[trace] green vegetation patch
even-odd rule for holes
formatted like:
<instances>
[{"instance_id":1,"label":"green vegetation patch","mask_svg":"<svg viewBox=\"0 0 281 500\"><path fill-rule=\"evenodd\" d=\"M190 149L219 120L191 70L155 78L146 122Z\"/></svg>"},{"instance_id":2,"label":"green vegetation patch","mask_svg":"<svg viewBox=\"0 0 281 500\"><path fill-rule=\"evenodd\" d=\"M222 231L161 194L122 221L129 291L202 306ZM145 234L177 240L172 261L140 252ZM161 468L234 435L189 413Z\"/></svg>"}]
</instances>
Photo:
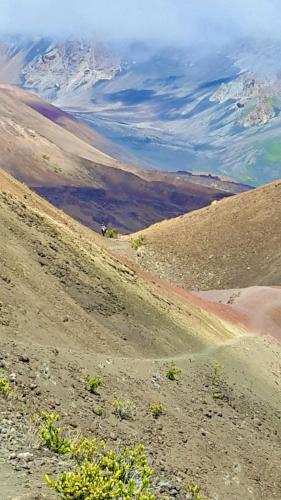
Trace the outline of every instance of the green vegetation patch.
<instances>
[{"instance_id":1,"label":"green vegetation patch","mask_svg":"<svg viewBox=\"0 0 281 500\"><path fill-rule=\"evenodd\" d=\"M61 455L65 454L69 452L71 448L71 441L64 436L62 431L60 427L58 427L56 423L60 420L60 416L55 413L42 412L38 419L41 423L42 421L42 426L39 431L39 434L44 444L49 450Z\"/></svg>"},{"instance_id":2,"label":"green vegetation patch","mask_svg":"<svg viewBox=\"0 0 281 500\"><path fill-rule=\"evenodd\" d=\"M140 445L132 449L127 448L117 452L113 450L105 451L104 446L100 446L96 441L85 440L81 445L78 461L71 471L66 471L59 475L58 479L52 480L47 474L46 479L48 485L62 496L63 499L80 500L125 499L148 500L154 500L155 496L150 491L150 478L153 473L152 469L148 466L143 446Z\"/></svg>"},{"instance_id":3,"label":"green vegetation patch","mask_svg":"<svg viewBox=\"0 0 281 500\"><path fill-rule=\"evenodd\" d=\"M5 396L7 397L11 391L11 389L8 381L3 371L1 369L0 374L0 393Z\"/></svg>"},{"instance_id":4,"label":"green vegetation patch","mask_svg":"<svg viewBox=\"0 0 281 500\"><path fill-rule=\"evenodd\" d=\"M118 234L117 230L115 228L111 227L107 229L106 236L111 239L117 238Z\"/></svg>"},{"instance_id":5,"label":"green vegetation patch","mask_svg":"<svg viewBox=\"0 0 281 500\"><path fill-rule=\"evenodd\" d=\"M163 407L161 403L159 403L155 402L157 403L152 403L150 407L151 413L154 418L157 419L163 414Z\"/></svg>"},{"instance_id":6,"label":"green vegetation patch","mask_svg":"<svg viewBox=\"0 0 281 500\"><path fill-rule=\"evenodd\" d=\"M273 141L265 143L265 146L266 152L264 156L265 161L274 162L281 162L281 141Z\"/></svg>"},{"instance_id":7,"label":"green vegetation patch","mask_svg":"<svg viewBox=\"0 0 281 500\"><path fill-rule=\"evenodd\" d=\"M139 237L133 240L132 239L131 245L132 249L137 251L138 249L144 245L145 241L145 237L142 235L139 236Z\"/></svg>"},{"instance_id":8,"label":"green vegetation patch","mask_svg":"<svg viewBox=\"0 0 281 500\"><path fill-rule=\"evenodd\" d=\"M182 370L176 366L176 362L173 360L167 364L166 376L169 380L174 381L178 379L182 374Z\"/></svg>"},{"instance_id":9,"label":"green vegetation patch","mask_svg":"<svg viewBox=\"0 0 281 500\"><path fill-rule=\"evenodd\" d=\"M190 500L203 500L203 496L201 495L201 491L200 487L196 484L192 484L192 483L188 485L188 488L187 488Z\"/></svg>"},{"instance_id":10,"label":"green vegetation patch","mask_svg":"<svg viewBox=\"0 0 281 500\"><path fill-rule=\"evenodd\" d=\"M50 450L58 454L67 454L71 461L71 467L54 479L46 475L45 479L49 487L56 491L64 500L93 500L116 499L154 500L155 496L152 492L150 486L150 479L154 471L149 467L143 445L139 444L134 448L128 448L115 450L107 448L106 443L95 439L82 438L66 439L64 429L60 429L57 424L61 417L55 413L43 412L35 418L40 423L39 434L43 443Z\"/></svg>"},{"instance_id":11,"label":"green vegetation patch","mask_svg":"<svg viewBox=\"0 0 281 500\"><path fill-rule=\"evenodd\" d=\"M111 403L114 409L114 413L119 420L129 420L133 417L134 409L135 411L135 406L133 402L129 400L127 401L119 400L115 400Z\"/></svg>"},{"instance_id":12,"label":"green vegetation patch","mask_svg":"<svg viewBox=\"0 0 281 500\"><path fill-rule=\"evenodd\" d=\"M102 385L102 381L100 377L98 376L94 377L87 377L87 378L85 382L85 388L90 392L93 394L97 394L97 389Z\"/></svg>"}]
</instances>

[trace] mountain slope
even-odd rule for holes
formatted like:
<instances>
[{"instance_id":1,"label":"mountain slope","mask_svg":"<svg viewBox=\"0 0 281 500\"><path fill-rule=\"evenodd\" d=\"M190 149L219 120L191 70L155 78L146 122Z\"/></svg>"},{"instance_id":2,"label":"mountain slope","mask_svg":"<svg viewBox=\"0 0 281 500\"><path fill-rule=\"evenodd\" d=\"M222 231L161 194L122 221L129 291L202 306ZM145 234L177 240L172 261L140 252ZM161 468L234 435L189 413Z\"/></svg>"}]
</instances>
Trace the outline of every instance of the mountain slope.
<instances>
[{"instance_id":1,"label":"mountain slope","mask_svg":"<svg viewBox=\"0 0 281 500\"><path fill-rule=\"evenodd\" d=\"M158 297L155 285L147 283L115 258L110 256L104 247L106 241L98 235L87 230L8 176L1 171L1 205L3 225L2 230L2 264L10 267L10 272L18 274L17 285L13 291L13 303L15 307L19 300L16 294L22 286L26 286L28 291L21 296L22 305L32 297L32 305L38 300L56 302L58 310L46 313L52 323L55 318L60 318L59 327L66 333L69 327L76 329L78 323L85 324L85 331L81 332L81 340L86 342L92 337L91 328L95 331L98 324L103 332L107 332L107 345L112 335L116 339L125 335L135 337L136 343L141 342L142 335L150 337L149 353L153 354L153 317L158 316L156 332L163 319L162 327L169 324L168 314L173 315L173 305L169 314L169 303L161 295L161 289ZM181 353L185 342L188 349L193 343L192 337L186 332L194 330L194 345L200 341L199 330L202 330L202 342L207 342L212 330L212 314L206 313L206 320L203 319L204 313L195 302L188 305L195 313L189 324L187 311L177 314L175 309L175 322L170 323L174 333L172 344L167 334L168 348ZM235 335L236 327L229 324L229 334L222 324L221 329L214 316L217 332L217 341L220 340L220 329L223 336ZM69 323L63 324L64 313L58 311L71 307L79 315ZM196 321L196 314L201 314L202 328L192 328L192 321ZM28 326L37 329L40 315L35 322L34 316L28 320ZM13 326L17 325L17 315L23 315L20 308L12 319ZM177 347L175 323L179 325L179 346ZM157 351L165 350L165 341L160 341ZM18 331L19 337L24 338L26 321L22 332ZM122 355L122 341L118 347L118 352ZM26 257L27 261L22 267L21 261ZM35 304L29 313L38 309ZM19 267L13 271L16 262ZM50 296L46 287L50 287ZM44 289L40 288L44 281ZM171 289L171 296L175 295ZM98 343L95 348L99 350ZM140 324L143 334L139 329ZM117 328L116 318L119 324ZM125 351L127 346L124 342Z\"/></svg>"},{"instance_id":2,"label":"mountain slope","mask_svg":"<svg viewBox=\"0 0 281 500\"><path fill-rule=\"evenodd\" d=\"M139 158L139 165L150 164L159 169L189 170L229 176L241 182L247 182L255 186L280 178L280 140L279 136L281 101L281 91L279 65L280 42L267 40L242 40L218 50L196 47L162 49L152 52L144 46L142 55L109 80L96 84L93 88L91 101L76 100L64 100L61 105Z\"/></svg>"},{"instance_id":3,"label":"mountain slope","mask_svg":"<svg viewBox=\"0 0 281 500\"><path fill-rule=\"evenodd\" d=\"M1 167L36 190L56 205L87 225L97 229L103 221L123 232L134 231L166 217L172 217L184 212L209 204L213 200L248 187L209 179L209 185L205 186L206 178L200 186L200 176L193 184L192 176L180 177L153 172L147 173L119 162L109 155L101 151L102 139L85 126L70 117L65 113L36 97L11 87L1 86L0 93Z\"/></svg>"},{"instance_id":4,"label":"mountain slope","mask_svg":"<svg viewBox=\"0 0 281 500\"><path fill-rule=\"evenodd\" d=\"M188 289L199 290L229 288L241 288L256 285L274 285L279 286L281 281L281 231L280 227L281 207L281 180L266 186L213 204L209 207L177 218L154 225L141 233L145 236L145 245L139 259L144 267L157 272Z\"/></svg>"},{"instance_id":5,"label":"mountain slope","mask_svg":"<svg viewBox=\"0 0 281 500\"><path fill-rule=\"evenodd\" d=\"M124 51L117 48L110 50L95 41L73 40L28 39L19 37L3 37L0 41L0 82L16 84L73 113L116 144L115 155L127 163L129 153L137 165L165 170L189 170L227 176L240 181L257 185L280 178L281 145L279 136L281 101L280 68L280 42L275 40L255 39L238 40L217 50L213 47L159 48L139 44Z\"/></svg>"},{"instance_id":6,"label":"mountain slope","mask_svg":"<svg viewBox=\"0 0 281 500\"><path fill-rule=\"evenodd\" d=\"M55 41L48 38L35 39L19 36L2 37L0 44L0 80L4 83L10 83L22 86L50 100L62 98L66 95L87 94L98 80L111 79L120 69L120 63L115 55L99 43L89 42L82 40Z\"/></svg>"},{"instance_id":7,"label":"mountain slope","mask_svg":"<svg viewBox=\"0 0 281 500\"><path fill-rule=\"evenodd\" d=\"M86 436L107 440L109 447L133 446L140 442L144 443L154 475L151 483L157 499L168 497L185 498L187 484L197 482L208 497L251 499L253 494L262 500L272 496L279 497L281 490L279 470L280 452L280 398L277 375L280 369L280 346L268 340L245 334L246 326L242 316L231 315L229 307L213 305L170 286L111 255L103 245L108 244L101 237L75 222L6 174L0 171L0 211L2 223L0 229L0 349L2 372L9 378L12 391L7 399L0 393L1 429L0 449L3 460L0 465L1 494L4 498L21 496L27 488L30 495L48 499L55 498L44 484L43 477L47 473L53 477L72 466L68 456L52 453L40 443L35 415L44 410L60 413L62 420L60 426L71 436L81 432ZM133 400L134 410L131 420L118 420L112 412L112 400ZM98 394L92 395L85 388L85 378L89 375L102 377L102 385ZM169 381L165 375L171 356L183 372L178 381ZM163 404L164 414L157 420L151 416L150 405L157 400ZM220 382L213 382L215 361L223 364ZM213 390L222 391L222 400L211 397ZM97 408L102 408L102 415L97 414Z\"/></svg>"}]
</instances>

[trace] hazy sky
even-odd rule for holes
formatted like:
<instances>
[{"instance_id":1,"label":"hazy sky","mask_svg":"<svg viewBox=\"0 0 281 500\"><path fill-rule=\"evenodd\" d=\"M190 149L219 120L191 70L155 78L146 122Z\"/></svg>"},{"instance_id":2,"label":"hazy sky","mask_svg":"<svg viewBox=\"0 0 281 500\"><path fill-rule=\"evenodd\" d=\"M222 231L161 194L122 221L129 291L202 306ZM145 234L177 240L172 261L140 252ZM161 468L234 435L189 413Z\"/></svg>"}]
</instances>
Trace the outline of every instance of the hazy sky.
<instances>
[{"instance_id":1,"label":"hazy sky","mask_svg":"<svg viewBox=\"0 0 281 500\"><path fill-rule=\"evenodd\" d=\"M0 0L0 33L16 33L59 36L78 35L91 36L95 34L96 38L123 42L128 40L147 41L151 40L169 44L182 44L195 41L207 42L235 36L257 35L270 36L281 38L281 0L98 0Z\"/></svg>"}]
</instances>

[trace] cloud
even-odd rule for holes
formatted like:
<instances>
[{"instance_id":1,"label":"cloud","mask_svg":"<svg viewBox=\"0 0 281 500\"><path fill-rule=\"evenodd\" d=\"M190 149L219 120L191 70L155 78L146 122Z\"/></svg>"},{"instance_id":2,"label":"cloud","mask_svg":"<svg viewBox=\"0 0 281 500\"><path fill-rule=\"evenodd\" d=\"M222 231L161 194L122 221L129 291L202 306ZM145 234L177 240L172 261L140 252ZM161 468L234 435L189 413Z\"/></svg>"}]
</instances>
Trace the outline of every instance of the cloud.
<instances>
[{"instance_id":1,"label":"cloud","mask_svg":"<svg viewBox=\"0 0 281 500\"><path fill-rule=\"evenodd\" d=\"M18 33L30 35L44 35L60 37L77 35L97 38L102 40L123 42L132 41L150 41L159 43L184 45L188 43L199 42L205 44L227 40L234 37L257 36L281 38L281 21L279 0L210 0L0 0L0 32L13 34Z\"/></svg>"}]
</instances>

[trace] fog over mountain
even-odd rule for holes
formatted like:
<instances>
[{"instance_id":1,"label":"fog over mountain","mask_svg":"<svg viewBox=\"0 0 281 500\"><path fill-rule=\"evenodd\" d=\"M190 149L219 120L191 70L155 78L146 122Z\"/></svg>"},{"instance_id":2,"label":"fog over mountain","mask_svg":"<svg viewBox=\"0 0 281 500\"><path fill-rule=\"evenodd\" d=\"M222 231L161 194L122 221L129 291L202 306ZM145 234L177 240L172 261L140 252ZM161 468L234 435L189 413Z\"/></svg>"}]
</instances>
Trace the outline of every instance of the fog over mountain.
<instances>
[{"instance_id":1,"label":"fog over mountain","mask_svg":"<svg viewBox=\"0 0 281 500\"><path fill-rule=\"evenodd\" d=\"M123 160L127 161L127 153L136 159L136 164L168 170L186 170L224 175L255 185L281 177L281 143L280 138L281 116L281 18L278 0L241 0L231 3L221 0L134 0L77 1L55 0L0 0L0 82L16 84L71 112L126 151Z\"/></svg>"},{"instance_id":2,"label":"fog over mountain","mask_svg":"<svg viewBox=\"0 0 281 500\"><path fill-rule=\"evenodd\" d=\"M237 0L231 3L224 0L124 0L106 0L102 2L98 0L44 0L1 0L0 32L5 33L63 37L68 36L94 36L102 40L123 42L134 41L151 41L166 45L171 44L182 45L193 43L207 44L228 41L232 38L249 36L262 37L274 37L280 39L281 28L280 5L277 0Z\"/></svg>"}]
</instances>

